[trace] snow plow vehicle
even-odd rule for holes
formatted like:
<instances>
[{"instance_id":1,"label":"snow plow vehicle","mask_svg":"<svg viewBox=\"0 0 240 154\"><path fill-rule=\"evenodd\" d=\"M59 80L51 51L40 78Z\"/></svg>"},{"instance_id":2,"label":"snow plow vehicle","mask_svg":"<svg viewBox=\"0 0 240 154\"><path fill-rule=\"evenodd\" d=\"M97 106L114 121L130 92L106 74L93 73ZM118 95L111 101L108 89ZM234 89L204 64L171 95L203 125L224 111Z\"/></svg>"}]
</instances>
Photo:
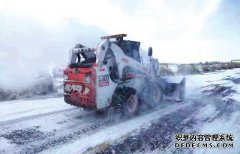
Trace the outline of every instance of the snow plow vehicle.
<instances>
[{"instance_id":1,"label":"snow plow vehicle","mask_svg":"<svg viewBox=\"0 0 240 154\"><path fill-rule=\"evenodd\" d=\"M148 52L149 60L148 64L144 64L140 55L139 48L140 50L140 42L122 39L128 35L124 34L119 34L117 35L113 35L101 37L102 41L98 45L96 49L88 48L78 43L70 52L70 59L69 64L64 71L64 99L66 103L76 106L88 109L101 110L109 107L113 107L118 110L120 110L126 115L133 115L137 113L142 105L152 108L163 101L163 99L170 99L176 101L181 101L184 99L185 91L185 77L178 83L169 83L166 78L162 78L160 75L159 63L157 59L152 58L152 48L149 47Z\"/></svg>"}]
</instances>

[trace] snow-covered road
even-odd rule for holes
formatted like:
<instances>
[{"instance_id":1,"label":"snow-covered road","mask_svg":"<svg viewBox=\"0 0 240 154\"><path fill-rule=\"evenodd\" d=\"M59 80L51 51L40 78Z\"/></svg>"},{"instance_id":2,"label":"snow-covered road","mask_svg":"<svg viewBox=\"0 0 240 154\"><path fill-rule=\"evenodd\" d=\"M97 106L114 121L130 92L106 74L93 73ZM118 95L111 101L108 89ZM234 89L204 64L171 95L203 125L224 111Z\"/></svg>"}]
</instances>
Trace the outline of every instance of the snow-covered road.
<instances>
[{"instance_id":1,"label":"snow-covered road","mask_svg":"<svg viewBox=\"0 0 240 154\"><path fill-rule=\"evenodd\" d=\"M86 111L69 105L63 102L63 98L50 98L34 100L20 100L4 102L0 102L0 153L80 153L84 152L89 153L122 153L150 153L169 153L176 152L207 153L211 152L222 153L240 153L240 85L240 69L235 69L199 75L187 76L187 100L181 103L165 102L156 109L142 113L138 116L130 119L125 119L121 118L117 115L110 117L90 111ZM173 138L178 133L199 133L203 134L220 133L229 133L234 135L234 148L230 149L177 149L173 147L174 142Z\"/></svg>"}]
</instances>

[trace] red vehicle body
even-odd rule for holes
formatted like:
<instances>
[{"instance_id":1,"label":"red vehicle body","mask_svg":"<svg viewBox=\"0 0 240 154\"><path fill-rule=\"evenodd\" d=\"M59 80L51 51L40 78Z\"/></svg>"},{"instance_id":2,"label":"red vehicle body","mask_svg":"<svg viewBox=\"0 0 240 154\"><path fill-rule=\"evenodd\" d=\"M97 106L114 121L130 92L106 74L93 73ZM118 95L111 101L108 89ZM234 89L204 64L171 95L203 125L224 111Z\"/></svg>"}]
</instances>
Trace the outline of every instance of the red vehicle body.
<instances>
[{"instance_id":1,"label":"red vehicle body","mask_svg":"<svg viewBox=\"0 0 240 154\"><path fill-rule=\"evenodd\" d=\"M64 87L67 88L66 85L71 85L70 90L70 91L65 93L64 101L68 103L76 106L88 108L96 108L95 97L95 91L96 77L96 73L94 68L74 68L68 67L64 70L64 74L68 76L68 81L67 79L64 83ZM88 82L86 78L88 78L90 79Z\"/></svg>"}]
</instances>

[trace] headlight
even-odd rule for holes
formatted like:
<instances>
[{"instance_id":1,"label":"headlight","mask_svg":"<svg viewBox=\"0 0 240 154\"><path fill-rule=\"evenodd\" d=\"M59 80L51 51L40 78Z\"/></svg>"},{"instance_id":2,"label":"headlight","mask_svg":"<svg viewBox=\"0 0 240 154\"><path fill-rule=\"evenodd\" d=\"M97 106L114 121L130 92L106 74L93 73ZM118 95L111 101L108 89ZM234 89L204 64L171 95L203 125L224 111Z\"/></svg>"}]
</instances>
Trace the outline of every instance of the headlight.
<instances>
[{"instance_id":1,"label":"headlight","mask_svg":"<svg viewBox=\"0 0 240 154\"><path fill-rule=\"evenodd\" d=\"M90 78L90 74L86 74L85 78L85 82L88 83L90 83L91 79Z\"/></svg>"},{"instance_id":2,"label":"headlight","mask_svg":"<svg viewBox=\"0 0 240 154\"><path fill-rule=\"evenodd\" d=\"M68 75L64 74L63 77L64 80L68 80Z\"/></svg>"}]
</instances>

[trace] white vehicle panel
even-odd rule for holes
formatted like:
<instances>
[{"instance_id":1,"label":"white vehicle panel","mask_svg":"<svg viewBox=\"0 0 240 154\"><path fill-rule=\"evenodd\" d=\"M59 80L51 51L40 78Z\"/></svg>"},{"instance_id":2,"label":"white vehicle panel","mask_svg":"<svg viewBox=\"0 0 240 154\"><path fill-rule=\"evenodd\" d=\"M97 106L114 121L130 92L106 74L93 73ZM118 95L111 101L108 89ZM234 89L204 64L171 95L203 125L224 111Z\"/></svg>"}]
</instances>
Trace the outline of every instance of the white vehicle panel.
<instances>
[{"instance_id":1,"label":"white vehicle panel","mask_svg":"<svg viewBox=\"0 0 240 154\"><path fill-rule=\"evenodd\" d=\"M112 81L110 77L109 72L106 65L104 65L101 67L96 68L96 102L97 109L101 109L107 107L111 104L112 100L112 96L116 87L117 87L117 84Z\"/></svg>"}]
</instances>

